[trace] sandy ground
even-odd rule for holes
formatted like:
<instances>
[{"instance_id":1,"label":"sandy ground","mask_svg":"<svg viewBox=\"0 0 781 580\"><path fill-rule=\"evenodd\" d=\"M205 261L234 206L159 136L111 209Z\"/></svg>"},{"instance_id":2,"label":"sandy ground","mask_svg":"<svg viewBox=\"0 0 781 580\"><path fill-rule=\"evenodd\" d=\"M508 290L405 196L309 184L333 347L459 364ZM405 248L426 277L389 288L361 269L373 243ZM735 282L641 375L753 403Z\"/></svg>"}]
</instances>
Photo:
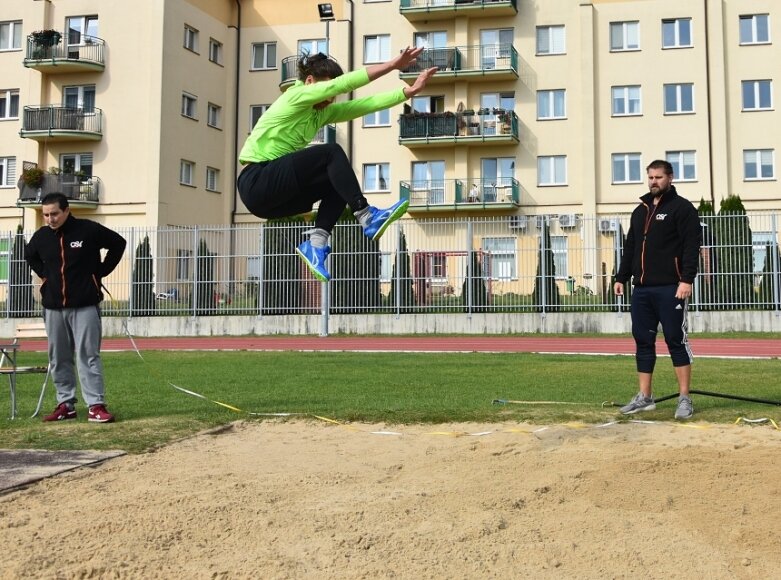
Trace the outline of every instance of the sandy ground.
<instances>
[{"instance_id":1,"label":"sandy ground","mask_svg":"<svg viewBox=\"0 0 781 580\"><path fill-rule=\"evenodd\" d=\"M566 425L543 428L519 424L414 426L340 425L300 421L279 423L237 423L222 433L201 435L148 454L120 457L101 465L56 476L0 498L0 578L630 578L779 578L781 567L781 433L770 426L624 423L605 427Z\"/></svg>"}]
</instances>

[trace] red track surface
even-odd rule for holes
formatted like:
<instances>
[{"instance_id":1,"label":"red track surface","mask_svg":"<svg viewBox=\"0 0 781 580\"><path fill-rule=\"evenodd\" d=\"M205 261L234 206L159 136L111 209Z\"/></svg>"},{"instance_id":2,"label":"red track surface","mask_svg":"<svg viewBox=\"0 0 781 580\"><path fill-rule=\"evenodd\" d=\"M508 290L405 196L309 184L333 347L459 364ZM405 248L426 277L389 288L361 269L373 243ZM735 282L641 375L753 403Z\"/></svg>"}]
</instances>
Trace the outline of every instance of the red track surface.
<instances>
[{"instance_id":1,"label":"red track surface","mask_svg":"<svg viewBox=\"0 0 781 580\"><path fill-rule=\"evenodd\" d=\"M307 336L217 337L134 338L139 351L160 350L226 350L269 351L350 351L467 352L496 352L511 353L515 352L609 354L634 354L634 341L627 337L540 337L465 336L405 336L399 337L389 336L355 337L335 336L327 337ZM781 339L715 339L694 337L689 339L695 356L708 356L754 358L781 358ZM102 351L123 351L134 350L131 340L125 338L108 338L103 340ZM46 351L46 341L25 341L23 351ZM667 350L661 337L658 344L660 354Z\"/></svg>"}]
</instances>

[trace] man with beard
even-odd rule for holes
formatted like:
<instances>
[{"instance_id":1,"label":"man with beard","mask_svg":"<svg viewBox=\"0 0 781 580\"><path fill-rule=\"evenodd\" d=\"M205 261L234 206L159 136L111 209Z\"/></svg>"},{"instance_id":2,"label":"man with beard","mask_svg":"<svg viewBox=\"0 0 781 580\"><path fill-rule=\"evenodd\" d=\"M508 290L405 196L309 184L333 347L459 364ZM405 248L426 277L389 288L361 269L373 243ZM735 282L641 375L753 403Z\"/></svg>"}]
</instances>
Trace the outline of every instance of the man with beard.
<instances>
[{"instance_id":1,"label":"man with beard","mask_svg":"<svg viewBox=\"0 0 781 580\"><path fill-rule=\"evenodd\" d=\"M687 308L697 270L701 239L701 232L698 214L692 203L679 195L673 184L673 169L669 161L655 160L646 168L650 192L641 197L641 203L633 212L614 288L616 296L624 295L624 286L631 277L634 287L631 299L632 332L636 345L636 365L640 390L631 401L620 410L625 415L656 409L652 388L653 373L656 360L656 335L660 322L670 354L678 383L679 395L675 419L689 419L693 414L693 407L689 392L692 356L687 337Z\"/></svg>"}]
</instances>

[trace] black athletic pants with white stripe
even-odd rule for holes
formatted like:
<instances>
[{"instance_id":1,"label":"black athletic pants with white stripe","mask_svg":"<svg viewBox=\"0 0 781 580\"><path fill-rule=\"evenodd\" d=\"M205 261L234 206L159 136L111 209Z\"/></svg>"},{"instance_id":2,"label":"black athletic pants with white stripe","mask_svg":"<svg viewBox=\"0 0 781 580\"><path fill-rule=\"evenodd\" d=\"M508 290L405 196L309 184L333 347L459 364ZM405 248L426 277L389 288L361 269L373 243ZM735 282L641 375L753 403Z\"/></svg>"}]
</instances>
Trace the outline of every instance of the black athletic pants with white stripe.
<instances>
[{"instance_id":1,"label":"black athletic pants with white stripe","mask_svg":"<svg viewBox=\"0 0 781 580\"><path fill-rule=\"evenodd\" d=\"M676 299L677 284L660 286L634 286L631 299L632 332L636 345L636 363L638 372L653 373L656 360L656 340L659 323L661 326L674 367L690 365L693 359L687 335L687 312L688 300Z\"/></svg>"}]
</instances>

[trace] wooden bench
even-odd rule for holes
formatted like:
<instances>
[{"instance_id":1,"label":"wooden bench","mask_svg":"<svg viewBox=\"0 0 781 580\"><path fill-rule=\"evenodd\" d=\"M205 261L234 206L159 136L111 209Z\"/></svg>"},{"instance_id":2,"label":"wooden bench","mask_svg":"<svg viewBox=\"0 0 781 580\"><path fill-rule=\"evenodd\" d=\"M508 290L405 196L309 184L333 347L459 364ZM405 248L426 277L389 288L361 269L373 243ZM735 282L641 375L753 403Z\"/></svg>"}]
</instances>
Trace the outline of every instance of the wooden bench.
<instances>
[{"instance_id":1,"label":"wooden bench","mask_svg":"<svg viewBox=\"0 0 781 580\"><path fill-rule=\"evenodd\" d=\"M37 416L41 408L45 391L50 375L50 365L44 366L21 366L17 364L17 355L24 339L47 339L44 322L39 323L17 324L13 341L0 344L0 375L7 375L9 379L11 406L11 419L16 418L16 381L19 374L45 374L44 380L36 409L32 417Z\"/></svg>"}]
</instances>

